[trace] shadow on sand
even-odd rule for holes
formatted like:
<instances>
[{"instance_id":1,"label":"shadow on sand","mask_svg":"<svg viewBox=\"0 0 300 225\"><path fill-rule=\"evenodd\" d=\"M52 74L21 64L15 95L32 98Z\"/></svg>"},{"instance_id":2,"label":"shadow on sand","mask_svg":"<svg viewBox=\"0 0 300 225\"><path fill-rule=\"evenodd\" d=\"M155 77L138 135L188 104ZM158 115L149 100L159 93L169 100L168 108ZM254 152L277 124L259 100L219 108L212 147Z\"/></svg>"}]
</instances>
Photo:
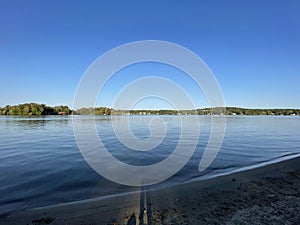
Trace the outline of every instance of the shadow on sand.
<instances>
[{"instance_id":1,"label":"shadow on sand","mask_svg":"<svg viewBox=\"0 0 300 225\"><path fill-rule=\"evenodd\" d=\"M139 218L139 223L138 225L152 225L152 207L150 198L150 194L145 187L143 187L141 188L140 199L140 209ZM127 225L137 225L137 220L136 215L133 213L127 223Z\"/></svg>"}]
</instances>

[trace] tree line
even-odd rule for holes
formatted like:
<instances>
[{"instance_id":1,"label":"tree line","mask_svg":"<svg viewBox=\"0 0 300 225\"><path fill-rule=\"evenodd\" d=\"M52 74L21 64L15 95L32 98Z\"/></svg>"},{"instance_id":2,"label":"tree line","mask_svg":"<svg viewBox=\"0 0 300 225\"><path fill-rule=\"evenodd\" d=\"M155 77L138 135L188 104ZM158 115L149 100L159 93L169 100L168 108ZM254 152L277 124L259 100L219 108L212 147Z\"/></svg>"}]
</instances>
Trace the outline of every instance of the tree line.
<instances>
[{"instance_id":1,"label":"tree line","mask_svg":"<svg viewBox=\"0 0 300 225\"><path fill-rule=\"evenodd\" d=\"M23 116L30 116L53 115L115 115L150 115L154 114L163 115L223 115L300 115L300 109L252 109L233 107L229 107L223 108L219 107L187 110L125 110L116 110L111 108L105 107L97 107L81 108L77 110L72 110L67 106L58 106L52 107L44 104L30 103L21 104L12 106L8 105L0 109L0 115Z\"/></svg>"},{"instance_id":2,"label":"tree line","mask_svg":"<svg viewBox=\"0 0 300 225\"><path fill-rule=\"evenodd\" d=\"M278 115L276 116L285 115L300 115L300 109L252 109L233 107L226 107L226 115Z\"/></svg>"},{"instance_id":3,"label":"tree line","mask_svg":"<svg viewBox=\"0 0 300 225\"><path fill-rule=\"evenodd\" d=\"M60 115L58 114L65 115L69 115L72 113L72 109L71 111L68 106L57 106L53 107L45 105L46 104L28 103L24 103L26 104L21 104L12 106L8 105L2 108L0 108L0 115L17 116L31 116L52 115Z\"/></svg>"},{"instance_id":4,"label":"tree line","mask_svg":"<svg viewBox=\"0 0 300 225\"><path fill-rule=\"evenodd\" d=\"M102 107L96 108L82 108L73 112L74 114L81 115L156 115L154 114L161 115L179 115L177 114L184 115L300 115L300 109L252 109L233 107L229 107L221 108L223 107L207 108L200 109L184 110L141 110L143 109L137 110L118 110L110 108Z\"/></svg>"}]
</instances>

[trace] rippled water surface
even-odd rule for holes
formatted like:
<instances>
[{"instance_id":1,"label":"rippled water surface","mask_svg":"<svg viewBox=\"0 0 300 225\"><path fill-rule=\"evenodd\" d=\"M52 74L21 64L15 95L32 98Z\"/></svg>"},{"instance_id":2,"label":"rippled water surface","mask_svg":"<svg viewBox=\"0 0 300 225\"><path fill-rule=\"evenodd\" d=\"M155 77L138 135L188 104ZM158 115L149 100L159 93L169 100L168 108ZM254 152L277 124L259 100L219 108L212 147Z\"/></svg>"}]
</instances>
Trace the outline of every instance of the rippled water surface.
<instances>
[{"instance_id":1,"label":"rippled water surface","mask_svg":"<svg viewBox=\"0 0 300 225\"><path fill-rule=\"evenodd\" d=\"M89 167L83 158L76 144L74 136L71 116L49 116L45 117L0 117L0 209L0 213L91 198L136 190L136 188L116 184L102 177ZM157 187L200 179L205 179L238 170L258 166L265 162L269 163L300 154L300 117L275 117L267 116L245 117L226 117L227 123L224 141L217 157L207 170L200 173L198 169L199 163L209 138L211 127L211 118L207 116L192 116L184 118L192 123L195 118L200 121L200 136L194 154L185 167L172 177ZM165 125L165 136L160 144L153 150L144 152L132 150L117 139L111 124L111 119L116 120L121 125L127 121L125 116L98 116L95 119L99 136L111 154L119 160L136 166L151 165L167 158L173 151L181 136L180 130L181 124L178 116L160 116ZM129 121L132 133L140 139L147 139L151 134L148 124L155 117L149 116L132 116ZM93 117L83 116L78 120L84 124L93 121ZM161 128L153 126L154 131Z\"/></svg>"}]
</instances>

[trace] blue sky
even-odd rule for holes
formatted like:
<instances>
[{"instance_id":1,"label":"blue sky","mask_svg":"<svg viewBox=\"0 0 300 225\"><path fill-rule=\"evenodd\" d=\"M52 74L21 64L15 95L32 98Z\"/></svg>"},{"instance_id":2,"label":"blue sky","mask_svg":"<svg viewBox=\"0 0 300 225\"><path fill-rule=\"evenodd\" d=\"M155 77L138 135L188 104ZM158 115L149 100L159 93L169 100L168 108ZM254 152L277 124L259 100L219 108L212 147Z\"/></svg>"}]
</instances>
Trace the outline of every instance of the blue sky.
<instances>
[{"instance_id":1,"label":"blue sky","mask_svg":"<svg viewBox=\"0 0 300 225\"><path fill-rule=\"evenodd\" d=\"M1 0L0 5L0 106L31 102L45 103L49 105L65 104L72 107L76 88L84 72L93 61L110 49L129 42L143 40L161 40L174 42L188 48L200 56L213 71L223 91L226 105L256 108L300 108L300 5L300 1L263 1L259 0L239 1L226 0L222 1L78 1L17 1ZM126 76L116 76L111 82L99 98L98 105L111 106L116 93L127 80ZM169 69L166 77L175 77L191 96L198 108L206 106L201 90L197 90L189 79L183 79L180 74L174 75ZM132 76L137 78L148 73L149 65L131 69ZM152 100L150 108L162 108L165 104ZM153 65L154 70L162 72L161 68ZM148 99L143 106L150 104Z\"/></svg>"}]
</instances>

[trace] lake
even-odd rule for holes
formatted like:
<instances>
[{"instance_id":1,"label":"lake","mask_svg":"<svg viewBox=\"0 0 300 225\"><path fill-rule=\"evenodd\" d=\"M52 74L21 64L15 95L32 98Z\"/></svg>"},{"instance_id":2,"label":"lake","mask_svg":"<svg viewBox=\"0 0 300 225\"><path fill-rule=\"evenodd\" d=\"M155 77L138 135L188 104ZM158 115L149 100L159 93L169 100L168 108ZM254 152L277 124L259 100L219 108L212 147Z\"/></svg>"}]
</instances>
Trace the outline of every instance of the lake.
<instances>
[{"instance_id":1,"label":"lake","mask_svg":"<svg viewBox=\"0 0 300 225\"><path fill-rule=\"evenodd\" d=\"M77 146L73 131L72 116L18 117L1 116L0 121L0 172L0 213L75 201L138 190L138 187L132 187L115 183L104 178L94 171L84 159ZM198 169L200 159L208 142L211 129L211 116L184 116L186 121L198 119L200 126L200 134L195 151L186 165L172 177L163 182L151 187L156 188L195 180L204 179L251 168L300 155L300 117L294 116L226 116L227 121L225 137L219 153L211 165L204 171L200 173ZM164 160L172 153L180 138L180 128L181 124L178 116L159 116L165 123L166 134L161 143L152 151L136 151L123 144L116 136L112 124L112 120L122 125L127 123L128 116L95 116L95 123L99 136L110 153L118 160L137 166L150 165ZM145 139L152 135L148 125L155 116L130 116L129 120L132 133L138 138ZM77 123L85 124L93 121L93 116L77 116Z\"/></svg>"}]
</instances>

